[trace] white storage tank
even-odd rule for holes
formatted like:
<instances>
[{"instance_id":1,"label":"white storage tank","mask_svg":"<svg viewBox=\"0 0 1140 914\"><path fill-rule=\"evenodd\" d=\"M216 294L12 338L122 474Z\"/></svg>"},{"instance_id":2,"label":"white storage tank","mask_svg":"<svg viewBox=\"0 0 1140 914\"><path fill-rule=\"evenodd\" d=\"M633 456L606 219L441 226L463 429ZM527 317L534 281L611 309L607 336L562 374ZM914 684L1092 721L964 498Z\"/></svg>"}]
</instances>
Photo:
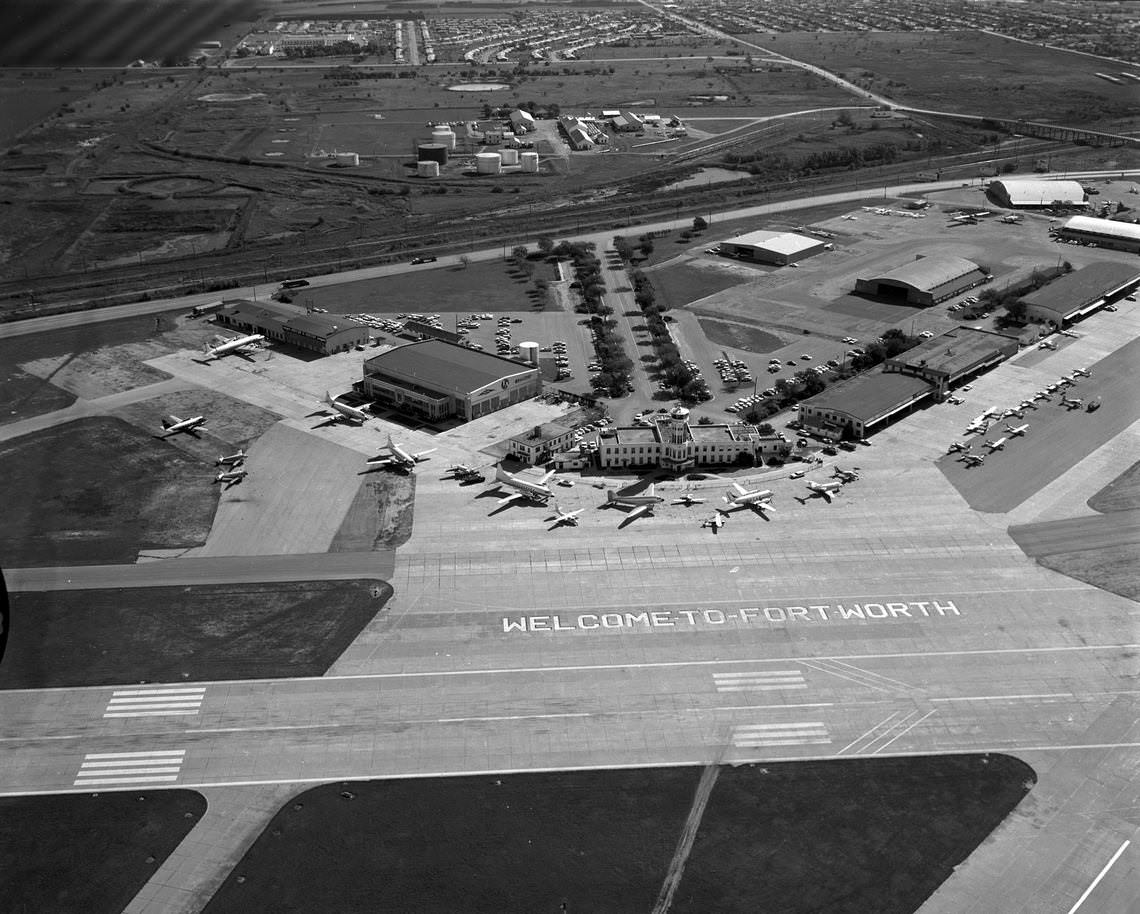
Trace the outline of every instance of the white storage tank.
<instances>
[{"instance_id":1,"label":"white storage tank","mask_svg":"<svg viewBox=\"0 0 1140 914\"><path fill-rule=\"evenodd\" d=\"M532 173L537 173L539 169L539 156L537 152L530 151L526 151L521 153L519 157L522 171Z\"/></svg>"},{"instance_id":2,"label":"white storage tank","mask_svg":"<svg viewBox=\"0 0 1140 914\"><path fill-rule=\"evenodd\" d=\"M335 155L335 161L338 166L359 166L359 154L352 152L337 152Z\"/></svg>"},{"instance_id":3,"label":"white storage tank","mask_svg":"<svg viewBox=\"0 0 1140 914\"><path fill-rule=\"evenodd\" d=\"M539 366L539 359L540 347L539 343L531 341L527 341L519 343L519 358L531 365L535 366Z\"/></svg>"},{"instance_id":4,"label":"white storage tank","mask_svg":"<svg viewBox=\"0 0 1140 914\"><path fill-rule=\"evenodd\" d=\"M476 166L476 173L482 175L496 175L500 173L501 167L501 158L499 153L493 152L483 152L475 154Z\"/></svg>"},{"instance_id":5,"label":"white storage tank","mask_svg":"<svg viewBox=\"0 0 1140 914\"><path fill-rule=\"evenodd\" d=\"M444 125L433 127L431 138L432 142L444 145L450 150L454 151L456 143L456 137L454 132L450 126Z\"/></svg>"},{"instance_id":6,"label":"white storage tank","mask_svg":"<svg viewBox=\"0 0 1140 914\"><path fill-rule=\"evenodd\" d=\"M423 178L434 178L440 176L440 168L439 163L435 161L426 160L417 162L417 176Z\"/></svg>"},{"instance_id":7,"label":"white storage tank","mask_svg":"<svg viewBox=\"0 0 1140 914\"><path fill-rule=\"evenodd\" d=\"M519 155L518 150L511 148L505 148L500 150L501 164L513 166L519 164Z\"/></svg>"}]
</instances>

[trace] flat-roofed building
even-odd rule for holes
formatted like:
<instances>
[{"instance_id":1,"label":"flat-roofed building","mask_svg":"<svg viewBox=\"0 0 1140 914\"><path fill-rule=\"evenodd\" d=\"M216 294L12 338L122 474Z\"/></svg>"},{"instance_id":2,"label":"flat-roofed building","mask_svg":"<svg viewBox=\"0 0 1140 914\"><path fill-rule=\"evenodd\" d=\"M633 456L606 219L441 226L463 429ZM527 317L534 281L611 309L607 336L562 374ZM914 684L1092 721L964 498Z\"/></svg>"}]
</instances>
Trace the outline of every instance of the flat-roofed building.
<instances>
[{"instance_id":1,"label":"flat-roofed building","mask_svg":"<svg viewBox=\"0 0 1140 914\"><path fill-rule=\"evenodd\" d=\"M1074 216L1067 220L1057 233L1063 238L1087 243L1103 248L1140 253L1140 225L1121 221L1084 216Z\"/></svg>"},{"instance_id":2,"label":"flat-roofed building","mask_svg":"<svg viewBox=\"0 0 1140 914\"><path fill-rule=\"evenodd\" d=\"M286 305L269 302L263 303L246 300L225 301L214 317L219 324L248 333L259 333L268 340L323 354L347 350L369 342L369 329L340 315L312 313Z\"/></svg>"},{"instance_id":3,"label":"flat-roofed building","mask_svg":"<svg viewBox=\"0 0 1140 914\"><path fill-rule=\"evenodd\" d=\"M1084 204L1086 199L1084 188L1079 182L1070 180L1014 179L1001 179L992 181L986 190L993 201L1000 205L1013 208L1049 207L1055 204L1068 206Z\"/></svg>"},{"instance_id":4,"label":"flat-roofed building","mask_svg":"<svg viewBox=\"0 0 1140 914\"><path fill-rule=\"evenodd\" d=\"M539 425L524 433L514 436L508 443L508 453L520 460L532 465L541 463L566 450L573 444L575 431L573 427L555 421Z\"/></svg>"},{"instance_id":5,"label":"flat-roofed building","mask_svg":"<svg viewBox=\"0 0 1140 914\"><path fill-rule=\"evenodd\" d=\"M963 258L943 256L929 257L921 255L914 260L879 275L856 279L855 292L911 305L926 307L950 298L987 281L987 275L977 264Z\"/></svg>"},{"instance_id":6,"label":"flat-roofed building","mask_svg":"<svg viewBox=\"0 0 1140 914\"><path fill-rule=\"evenodd\" d=\"M677 406L666 416L656 416L650 426L622 426L607 430L607 434L599 439L598 460L602 468L653 466L672 472L679 472L698 466L711 466L737 463L744 454L752 461L759 462L768 457L785 458L791 451L790 442L781 434L762 435L756 426L744 424L692 424L688 422L689 410Z\"/></svg>"},{"instance_id":7,"label":"flat-roofed building","mask_svg":"<svg viewBox=\"0 0 1140 914\"><path fill-rule=\"evenodd\" d=\"M722 241L719 246L721 253L743 260L769 264L784 265L796 262L822 252L828 248L827 242L794 233L764 230L758 230Z\"/></svg>"},{"instance_id":8,"label":"flat-roofed building","mask_svg":"<svg viewBox=\"0 0 1140 914\"><path fill-rule=\"evenodd\" d=\"M432 421L438 421L454 416L469 420L532 398L541 392L541 376L538 367L437 339L429 339L400 346L369 359L364 362L363 391L373 400L406 413Z\"/></svg>"},{"instance_id":9,"label":"flat-roofed building","mask_svg":"<svg viewBox=\"0 0 1140 914\"><path fill-rule=\"evenodd\" d=\"M1097 310L1113 300L1135 291L1140 284L1140 270L1134 265L1109 261L1101 261L1092 263L1058 278L1022 298L1027 318L1043 321L1059 329Z\"/></svg>"},{"instance_id":10,"label":"flat-roofed building","mask_svg":"<svg viewBox=\"0 0 1140 914\"><path fill-rule=\"evenodd\" d=\"M920 378L932 385L937 399L941 401L950 390L990 369L1018 351L1018 339L999 333L960 326L884 361L883 373L905 375Z\"/></svg>"},{"instance_id":11,"label":"flat-roofed building","mask_svg":"<svg viewBox=\"0 0 1140 914\"><path fill-rule=\"evenodd\" d=\"M799 420L804 430L829 439L863 439L922 405L933 402L934 388L932 384L918 377L877 372L859 375L831 386L822 392L800 403Z\"/></svg>"}]
</instances>

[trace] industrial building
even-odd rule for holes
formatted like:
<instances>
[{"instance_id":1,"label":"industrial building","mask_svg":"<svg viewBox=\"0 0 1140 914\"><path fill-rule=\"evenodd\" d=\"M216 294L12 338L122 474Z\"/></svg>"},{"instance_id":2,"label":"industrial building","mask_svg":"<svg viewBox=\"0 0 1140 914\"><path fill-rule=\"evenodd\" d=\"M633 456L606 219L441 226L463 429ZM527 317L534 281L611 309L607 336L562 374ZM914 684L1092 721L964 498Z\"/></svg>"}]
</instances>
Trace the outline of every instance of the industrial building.
<instances>
[{"instance_id":1,"label":"industrial building","mask_svg":"<svg viewBox=\"0 0 1140 914\"><path fill-rule=\"evenodd\" d=\"M719 246L721 254L744 260L768 264L785 265L799 261L828 249L829 245L824 241L790 232L759 230L722 241Z\"/></svg>"},{"instance_id":2,"label":"industrial building","mask_svg":"<svg viewBox=\"0 0 1140 914\"><path fill-rule=\"evenodd\" d=\"M601 468L654 466L671 472L685 471L694 467L733 464L745 456L756 463L768 457L783 459L791 452L791 443L781 434L762 435L756 426L744 424L691 425L688 421L689 410L676 406L668 415L656 417L650 426L625 426L608 429L599 440L598 458Z\"/></svg>"},{"instance_id":3,"label":"industrial building","mask_svg":"<svg viewBox=\"0 0 1140 914\"><path fill-rule=\"evenodd\" d=\"M340 315L307 312L287 305L272 303L262 303L246 300L231 300L223 303L215 318L218 323L246 333L257 333L274 342L293 346L325 355L350 349L369 342L369 327L349 321Z\"/></svg>"},{"instance_id":4,"label":"industrial building","mask_svg":"<svg viewBox=\"0 0 1140 914\"><path fill-rule=\"evenodd\" d=\"M436 339L430 339L400 346L364 361L363 392L379 403L430 421L439 421L455 416L467 421L532 398L541 392L541 375L537 365L527 364Z\"/></svg>"},{"instance_id":5,"label":"industrial building","mask_svg":"<svg viewBox=\"0 0 1140 914\"><path fill-rule=\"evenodd\" d=\"M534 117L529 112L519 109L515 109L510 114L510 120L512 127L516 134L532 132L536 129Z\"/></svg>"},{"instance_id":6,"label":"industrial building","mask_svg":"<svg viewBox=\"0 0 1140 914\"><path fill-rule=\"evenodd\" d=\"M831 386L824 391L799 403L799 420L804 430L830 440L863 439L922 405L932 402L935 388L924 379L900 374L876 373L859 375Z\"/></svg>"},{"instance_id":7,"label":"industrial building","mask_svg":"<svg viewBox=\"0 0 1140 914\"><path fill-rule=\"evenodd\" d=\"M1026 318L1038 320L1060 328L1100 308L1107 303L1135 291L1140 284L1140 269L1135 265L1106 261L1092 263L1056 279L1020 299L1026 307Z\"/></svg>"},{"instance_id":8,"label":"industrial building","mask_svg":"<svg viewBox=\"0 0 1140 914\"><path fill-rule=\"evenodd\" d=\"M880 275L856 280L855 292L874 297L922 307L926 307L950 298L987 281L989 277L977 264L963 258L940 256L931 258L921 254L915 260Z\"/></svg>"},{"instance_id":9,"label":"industrial building","mask_svg":"<svg viewBox=\"0 0 1140 914\"><path fill-rule=\"evenodd\" d=\"M1140 225L1113 220L1084 216L1074 216L1067 220L1058 233L1061 238L1091 244L1099 247L1136 253L1140 253Z\"/></svg>"},{"instance_id":10,"label":"industrial building","mask_svg":"<svg viewBox=\"0 0 1140 914\"><path fill-rule=\"evenodd\" d=\"M1004 207L1019 208L1083 205L1086 199L1083 187L1079 182L1070 180L1021 180L1006 179L991 181L986 191L994 202Z\"/></svg>"},{"instance_id":11,"label":"industrial building","mask_svg":"<svg viewBox=\"0 0 1140 914\"><path fill-rule=\"evenodd\" d=\"M1016 353L1018 349L1018 339L999 333L967 327L958 327L924 342L884 362L883 371L888 374L899 374L922 379L932 385L937 400L942 400L950 390L978 376Z\"/></svg>"},{"instance_id":12,"label":"industrial building","mask_svg":"<svg viewBox=\"0 0 1140 914\"><path fill-rule=\"evenodd\" d=\"M575 428L555 422L536 426L528 432L512 437L508 443L508 453L515 458L528 464L535 465L549 460L556 454L567 450L574 442Z\"/></svg>"}]
</instances>

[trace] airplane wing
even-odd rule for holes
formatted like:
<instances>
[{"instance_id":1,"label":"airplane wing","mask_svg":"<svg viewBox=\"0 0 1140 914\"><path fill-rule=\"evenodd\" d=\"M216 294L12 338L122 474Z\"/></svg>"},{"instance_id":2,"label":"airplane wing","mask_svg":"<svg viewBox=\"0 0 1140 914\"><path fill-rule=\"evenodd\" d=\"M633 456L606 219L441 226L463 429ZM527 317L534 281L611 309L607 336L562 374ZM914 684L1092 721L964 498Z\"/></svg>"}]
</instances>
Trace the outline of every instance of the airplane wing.
<instances>
[{"instance_id":1,"label":"airplane wing","mask_svg":"<svg viewBox=\"0 0 1140 914\"><path fill-rule=\"evenodd\" d=\"M760 502L755 502L750 505L753 509L762 513L770 511L778 513L770 503L765 501L758 501Z\"/></svg>"},{"instance_id":2,"label":"airplane wing","mask_svg":"<svg viewBox=\"0 0 1140 914\"><path fill-rule=\"evenodd\" d=\"M647 513L651 510L652 506L651 504L643 504L634 508L626 514L626 519L627 521L635 519Z\"/></svg>"},{"instance_id":3,"label":"airplane wing","mask_svg":"<svg viewBox=\"0 0 1140 914\"><path fill-rule=\"evenodd\" d=\"M823 490L819 490L823 498L829 503L832 501L833 495L831 491L825 489Z\"/></svg>"},{"instance_id":4,"label":"airplane wing","mask_svg":"<svg viewBox=\"0 0 1140 914\"><path fill-rule=\"evenodd\" d=\"M585 509L579 509L577 510L560 514L560 519L565 520L573 519L577 517L583 513Z\"/></svg>"},{"instance_id":5,"label":"airplane wing","mask_svg":"<svg viewBox=\"0 0 1140 914\"><path fill-rule=\"evenodd\" d=\"M516 501L525 497L524 493L520 492L514 492L498 500L497 504L501 506Z\"/></svg>"},{"instance_id":6,"label":"airplane wing","mask_svg":"<svg viewBox=\"0 0 1140 914\"><path fill-rule=\"evenodd\" d=\"M385 466L391 464L396 459L390 455L378 455L378 456L371 458L366 461L368 465L377 466Z\"/></svg>"},{"instance_id":7,"label":"airplane wing","mask_svg":"<svg viewBox=\"0 0 1140 914\"><path fill-rule=\"evenodd\" d=\"M179 417L172 414L165 417L164 422L165 425L175 425L180 423L184 420Z\"/></svg>"},{"instance_id":8,"label":"airplane wing","mask_svg":"<svg viewBox=\"0 0 1140 914\"><path fill-rule=\"evenodd\" d=\"M417 452L412 455L414 460L418 461L426 459L426 455L435 452L438 448L432 448L423 451Z\"/></svg>"},{"instance_id":9,"label":"airplane wing","mask_svg":"<svg viewBox=\"0 0 1140 914\"><path fill-rule=\"evenodd\" d=\"M731 485L738 495L743 495L747 493L747 489L738 483L734 481Z\"/></svg>"}]
</instances>

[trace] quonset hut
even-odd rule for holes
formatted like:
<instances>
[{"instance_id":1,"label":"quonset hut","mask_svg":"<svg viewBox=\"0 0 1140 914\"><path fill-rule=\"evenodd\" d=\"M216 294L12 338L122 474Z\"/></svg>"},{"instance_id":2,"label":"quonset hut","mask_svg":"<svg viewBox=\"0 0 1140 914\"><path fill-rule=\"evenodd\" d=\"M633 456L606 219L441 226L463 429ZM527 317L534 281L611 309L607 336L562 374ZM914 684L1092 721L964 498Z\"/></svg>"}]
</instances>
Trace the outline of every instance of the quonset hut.
<instances>
[{"instance_id":1,"label":"quonset hut","mask_svg":"<svg viewBox=\"0 0 1140 914\"><path fill-rule=\"evenodd\" d=\"M1070 206L1084 204L1086 199L1084 190L1080 182L1069 180L1019 180L1010 179L990 181L987 192L992 200L1002 206L1011 208L1049 207L1058 204Z\"/></svg>"}]
</instances>

